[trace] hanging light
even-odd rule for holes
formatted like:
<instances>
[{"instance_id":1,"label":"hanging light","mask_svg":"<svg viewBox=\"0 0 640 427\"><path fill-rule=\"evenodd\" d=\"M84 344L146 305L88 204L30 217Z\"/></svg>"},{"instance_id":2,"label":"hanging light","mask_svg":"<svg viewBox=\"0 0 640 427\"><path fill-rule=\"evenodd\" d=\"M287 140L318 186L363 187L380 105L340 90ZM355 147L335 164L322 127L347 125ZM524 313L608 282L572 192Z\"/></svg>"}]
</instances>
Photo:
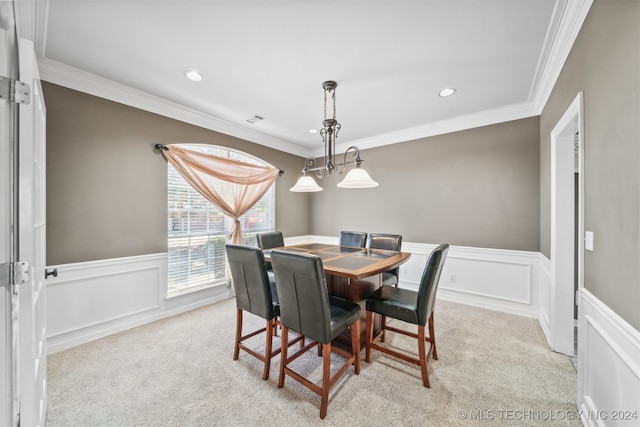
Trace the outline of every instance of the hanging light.
<instances>
[{"instance_id":1,"label":"hanging light","mask_svg":"<svg viewBox=\"0 0 640 427\"><path fill-rule=\"evenodd\" d=\"M336 117L335 91L337 86L336 81L325 81L322 86L324 90L324 116L323 127L320 131L324 144L325 152L323 163L319 165L316 159L312 157L307 158L302 171L303 175L289 191L302 192L323 191L312 177L305 175L309 172L315 172L317 177L321 180L325 175L334 173L340 175L344 172L346 165L356 164L355 168L351 170L337 186L343 188L369 188L379 186L377 182L373 181L365 169L360 166L363 161L360 157L358 147L352 146L345 151L341 162L336 161L335 147L337 135L341 127ZM356 159L347 161L348 154Z\"/></svg>"},{"instance_id":2,"label":"hanging light","mask_svg":"<svg viewBox=\"0 0 640 427\"><path fill-rule=\"evenodd\" d=\"M323 188L318 185L313 178L309 176L304 175L299 178L296 184L289 191L296 192L314 192L323 191Z\"/></svg>"}]
</instances>

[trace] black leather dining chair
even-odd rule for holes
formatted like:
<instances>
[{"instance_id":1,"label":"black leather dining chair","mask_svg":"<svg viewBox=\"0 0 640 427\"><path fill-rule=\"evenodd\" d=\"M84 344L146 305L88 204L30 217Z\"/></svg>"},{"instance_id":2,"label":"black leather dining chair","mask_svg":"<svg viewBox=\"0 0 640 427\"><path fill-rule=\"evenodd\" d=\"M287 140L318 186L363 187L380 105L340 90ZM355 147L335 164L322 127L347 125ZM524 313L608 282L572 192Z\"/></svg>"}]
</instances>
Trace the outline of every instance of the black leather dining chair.
<instances>
[{"instance_id":1,"label":"black leather dining chair","mask_svg":"<svg viewBox=\"0 0 640 427\"><path fill-rule=\"evenodd\" d=\"M369 233L369 249L378 249L394 251L401 251L402 243L402 235L395 234ZM393 286L398 286L399 280L399 266L393 269L382 273L382 285Z\"/></svg>"},{"instance_id":2,"label":"black leather dining chair","mask_svg":"<svg viewBox=\"0 0 640 427\"><path fill-rule=\"evenodd\" d=\"M434 326L434 308L437 288L441 272L447 256L449 244L441 244L432 251L425 266L418 291L414 291L391 286L382 286L368 296L366 300L366 349L365 358L366 362L371 362L371 350L375 349L400 359L420 366L424 387L430 388L428 373L428 362L431 356L437 361L437 353ZM418 359L399 351L387 344L378 344L383 338L386 329L395 332L417 339L418 347ZM379 332L374 335L373 326L375 312L384 316L417 325L419 329L417 333L389 326L383 323ZM425 333L425 328L428 323L428 337ZM426 342L431 343L426 351Z\"/></svg>"},{"instance_id":3,"label":"black leather dining chair","mask_svg":"<svg viewBox=\"0 0 640 427\"><path fill-rule=\"evenodd\" d=\"M285 246L284 242L283 233L279 231L274 231L272 232L265 232L256 234L256 240L259 248L263 250L275 248ZM267 271L271 282L273 283L275 280L273 274L272 266L270 262L267 262Z\"/></svg>"},{"instance_id":4,"label":"black leather dining chair","mask_svg":"<svg viewBox=\"0 0 640 427\"><path fill-rule=\"evenodd\" d=\"M270 249L284 246L284 242L283 233L279 231L275 231L273 232L267 232L257 233L256 237L258 246L262 249Z\"/></svg>"},{"instance_id":5,"label":"black leather dining chair","mask_svg":"<svg viewBox=\"0 0 640 427\"><path fill-rule=\"evenodd\" d=\"M233 359L237 361L241 349L255 357L264 363L263 379L268 379L271 359L281 352L281 348L273 349L273 341L280 311L276 287L268 280L264 256L260 248L226 244L226 250L236 296L236 330ZM265 327L243 335L243 312L249 312L266 320ZM253 349L244 345L242 341L266 332L265 351L263 355ZM303 337L297 337L287 345L300 341ZM289 342L283 339L282 343Z\"/></svg>"},{"instance_id":6,"label":"black leather dining chair","mask_svg":"<svg viewBox=\"0 0 640 427\"><path fill-rule=\"evenodd\" d=\"M367 240L367 233L363 232L347 231L340 231L340 246L354 247L365 248Z\"/></svg>"},{"instance_id":7,"label":"black leather dining chair","mask_svg":"<svg viewBox=\"0 0 640 427\"><path fill-rule=\"evenodd\" d=\"M271 259L274 269L278 293L280 300L282 339L287 341L289 328L313 340L290 357L286 348L282 349L278 388L283 388L286 374L321 396L320 419L326 418L329 390L352 364L356 375L360 372L360 305L328 294L325 275L321 258L315 255L289 252L275 249L271 253ZM291 367L293 361L316 346L323 359L323 371L321 385L313 383ZM332 341L349 327L351 334L351 352L332 345ZM331 378L331 355L332 351L346 358L342 366Z\"/></svg>"}]
</instances>

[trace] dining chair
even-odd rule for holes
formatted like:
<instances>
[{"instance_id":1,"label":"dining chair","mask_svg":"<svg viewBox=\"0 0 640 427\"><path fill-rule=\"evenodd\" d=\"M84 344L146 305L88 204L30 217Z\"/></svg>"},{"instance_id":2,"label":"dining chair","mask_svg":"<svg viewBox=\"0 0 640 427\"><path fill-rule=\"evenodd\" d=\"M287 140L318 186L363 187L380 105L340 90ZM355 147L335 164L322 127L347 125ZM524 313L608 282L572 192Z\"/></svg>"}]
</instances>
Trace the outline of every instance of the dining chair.
<instances>
[{"instance_id":1,"label":"dining chair","mask_svg":"<svg viewBox=\"0 0 640 427\"><path fill-rule=\"evenodd\" d=\"M395 234L369 233L369 249L378 249L394 251L401 251L402 243L402 235ZM394 268L394 269L383 272L382 277L382 285L393 286L398 286L399 280L399 267Z\"/></svg>"},{"instance_id":2,"label":"dining chair","mask_svg":"<svg viewBox=\"0 0 640 427\"><path fill-rule=\"evenodd\" d=\"M283 233L280 231L275 231L271 232L256 233L256 240L259 248L263 250L268 249L276 248L285 246L284 242ZM267 269L269 277L272 282L274 281L272 267L270 262L267 262Z\"/></svg>"},{"instance_id":3,"label":"dining chair","mask_svg":"<svg viewBox=\"0 0 640 427\"><path fill-rule=\"evenodd\" d=\"M424 388L430 388L428 373L428 361L430 357L437 360L437 353L434 326L434 308L436 293L441 272L448 253L449 244L441 244L432 251L425 266L418 291L411 290L390 286L382 286L368 296L366 300L366 345L365 358L366 362L371 362L371 350L375 349L400 359L420 366ZM378 343L384 335L385 329L417 339L418 347L418 359L409 355L398 351L387 343L383 345ZM373 327L374 319L374 313L376 313L418 326L417 333L382 324L381 330L374 335ZM425 328L428 323L428 336L425 335ZM426 342L431 343L426 351Z\"/></svg>"},{"instance_id":4,"label":"dining chair","mask_svg":"<svg viewBox=\"0 0 640 427\"><path fill-rule=\"evenodd\" d=\"M340 246L355 247L365 248L367 240L367 233L363 232L347 231L340 231Z\"/></svg>"},{"instance_id":5,"label":"dining chair","mask_svg":"<svg viewBox=\"0 0 640 427\"><path fill-rule=\"evenodd\" d=\"M263 379L268 379L271 359L281 352L281 348L273 349L273 341L280 311L276 288L269 280L267 276L265 260L260 248L227 244L226 250L236 296L236 329L233 360L237 360L241 349L255 357L264 363ZM243 335L243 312L249 312L266 320L265 327ZM244 345L243 341L265 332L266 333L265 350L264 354L259 353L253 349ZM289 345L302 340L301 336L289 342L284 339L280 342Z\"/></svg>"},{"instance_id":6,"label":"dining chair","mask_svg":"<svg viewBox=\"0 0 640 427\"><path fill-rule=\"evenodd\" d=\"M327 413L329 389L353 364L355 373L360 374L360 305L341 298L328 295L324 270L321 258L315 255L277 250L272 250L271 259L274 269L278 293L280 300L282 339L286 341L290 328L313 340L303 348L289 356L286 347L282 351L278 384L278 388L283 388L286 374L321 396L320 418L324 419ZM293 369L292 362L316 346L323 359L322 379L320 385L312 382ZM349 328L351 333L351 352L332 345L332 340ZM331 352L341 355L345 360L342 366L331 376Z\"/></svg>"}]
</instances>

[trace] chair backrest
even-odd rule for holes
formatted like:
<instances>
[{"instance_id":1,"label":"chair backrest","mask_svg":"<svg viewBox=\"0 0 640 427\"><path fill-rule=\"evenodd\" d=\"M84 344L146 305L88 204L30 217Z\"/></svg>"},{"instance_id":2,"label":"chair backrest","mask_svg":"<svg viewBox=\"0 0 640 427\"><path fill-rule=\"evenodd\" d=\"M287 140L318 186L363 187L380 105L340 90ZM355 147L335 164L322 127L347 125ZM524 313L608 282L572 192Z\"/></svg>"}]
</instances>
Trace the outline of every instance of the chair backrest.
<instances>
[{"instance_id":1,"label":"chair backrest","mask_svg":"<svg viewBox=\"0 0 640 427\"><path fill-rule=\"evenodd\" d=\"M340 246L357 247L363 248L366 247L367 237L367 233L363 232L345 231L340 231Z\"/></svg>"},{"instance_id":2,"label":"chair backrest","mask_svg":"<svg viewBox=\"0 0 640 427\"><path fill-rule=\"evenodd\" d=\"M429 256L423 273L418 292L418 299L417 303L418 315L418 323L424 326L433 311L438 284L443 266L447 256L449 244L441 244L434 249Z\"/></svg>"},{"instance_id":3,"label":"chair backrest","mask_svg":"<svg viewBox=\"0 0 640 427\"><path fill-rule=\"evenodd\" d=\"M236 304L238 308L250 312L267 320L272 319L277 314L274 309L273 302L274 299L267 273L265 260L262 252L260 248L227 244L226 249L234 287L236 295Z\"/></svg>"},{"instance_id":4,"label":"chair backrest","mask_svg":"<svg viewBox=\"0 0 640 427\"><path fill-rule=\"evenodd\" d=\"M379 249L397 251L401 251L402 241L402 235L393 234L373 233L369 233L369 249ZM388 271L398 277L399 277L399 267Z\"/></svg>"},{"instance_id":5,"label":"chair backrest","mask_svg":"<svg viewBox=\"0 0 640 427\"><path fill-rule=\"evenodd\" d=\"M284 242L283 233L279 231L270 232L258 233L256 236L258 247L262 249L269 249L284 246Z\"/></svg>"},{"instance_id":6,"label":"chair backrest","mask_svg":"<svg viewBox=\"0 0 640 427\"><path fill-rule=\"evenodd\" d=\"M280 318L283 325L321 343L328 343L331 339L331 319L329 298L326 283L326 279L321 258L314 255L277 250L271 251L271 257L280 305Z\"/></svg>"},{"instance_id":7,"label":"chair backrest","mask_svg":"<svg viewBox=\"0 0 640 427\"><path fill-rule=\"evenodd\" d=\"M369 233L369 247L372 249L379 249L397 251L401 251L402 241L402 235L393 234L373 233Z\"/></svg>"}]
</instances>

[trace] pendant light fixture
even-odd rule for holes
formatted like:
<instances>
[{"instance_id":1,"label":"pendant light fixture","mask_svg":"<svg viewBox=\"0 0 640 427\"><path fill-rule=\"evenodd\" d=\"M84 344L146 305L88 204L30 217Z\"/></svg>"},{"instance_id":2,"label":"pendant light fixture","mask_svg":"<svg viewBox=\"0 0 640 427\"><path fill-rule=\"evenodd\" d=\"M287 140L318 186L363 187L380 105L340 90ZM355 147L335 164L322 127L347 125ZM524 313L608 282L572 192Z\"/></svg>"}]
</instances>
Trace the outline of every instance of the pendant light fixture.
<instances>
[{"instance_id":1,"label":"pendant light fixture","mask_svg":"<svg viewBox=\"0 0 640 427\"><path fill-rule=\"evenodd\" d=\"M337 161L340 157L335 154L336 138L341 126L336 117L335 93L337 85L336 81L325 81L322 86L324 90L324 114L323 127L320 131L324 144L325 152L323 162L319 165L317 160L312 157L305 159L304 167L302 171L303 175L289 191L296 192L311 192L322 191L322 189L311 176L307 176L307 172L315 172L316 176L321 180L325 175L334 173L339 176L344 172L346 165L355 164L355 168L351 169L344 178L337 186L341 188L369 188L379 186L377 182L373 181L365 169L361 167L362 161L358 147L352 146L345 151L341 162ZM356 158L352 160L347 160L348 155Z\"/></svg>"}]
</instances>

